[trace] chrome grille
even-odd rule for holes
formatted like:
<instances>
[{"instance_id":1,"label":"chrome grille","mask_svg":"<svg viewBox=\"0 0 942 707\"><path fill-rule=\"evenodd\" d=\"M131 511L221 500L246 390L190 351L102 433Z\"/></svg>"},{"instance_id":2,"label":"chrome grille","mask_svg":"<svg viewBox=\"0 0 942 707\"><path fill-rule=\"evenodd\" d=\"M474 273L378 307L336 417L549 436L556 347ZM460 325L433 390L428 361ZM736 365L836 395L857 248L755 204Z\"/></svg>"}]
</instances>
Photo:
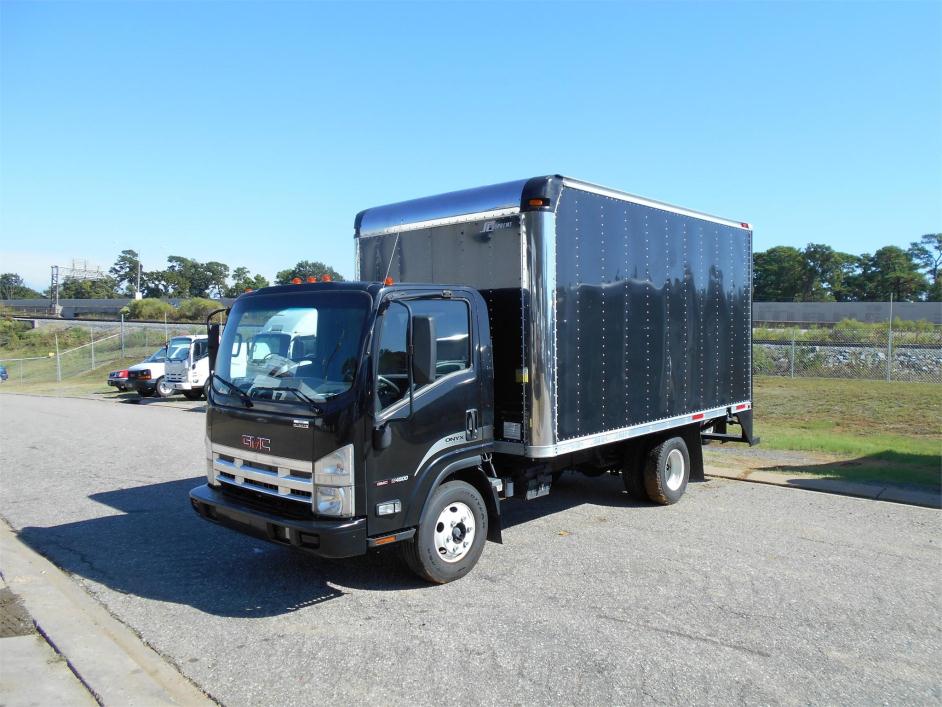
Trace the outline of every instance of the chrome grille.
<instances>
[{"instance_id":1,"label":"chrome grille","mask_svg":"<svg viewBox=\"0 0 942 707\"><path fill-rule=\"evenodd\" d=\"M218 481L225 484L244 488L282 498L310 504L313 496L313 462L309 460L300 460L271 456L216 444L212 445L213 469Z\"/></svg>"}]
</instances>

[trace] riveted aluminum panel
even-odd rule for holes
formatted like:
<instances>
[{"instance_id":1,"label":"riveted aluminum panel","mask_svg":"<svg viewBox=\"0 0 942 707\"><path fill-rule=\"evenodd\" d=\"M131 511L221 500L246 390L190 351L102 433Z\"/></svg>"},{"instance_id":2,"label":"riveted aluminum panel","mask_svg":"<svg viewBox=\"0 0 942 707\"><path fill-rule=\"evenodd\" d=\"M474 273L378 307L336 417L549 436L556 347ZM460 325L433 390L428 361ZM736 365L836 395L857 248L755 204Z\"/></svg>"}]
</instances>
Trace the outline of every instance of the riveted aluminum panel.
<instances>
[{"instance_id":1,"label":"riveted aluminum panel","mask_svg":"<svg viewBox=\"0 0 942 707\"><path fill-rule=\"evenodd\" d=\"M502 288L521 288L524 276L520 261L520 216L507 217L448 224L357 239L360 278L365 281L383 281L388 274L397 282L455 284L470 285L480 290Z\"/></svg>"},{"instance_id":2,"label":"riveted aluminum panel","mask_svg":"<svg viewBox=\"0 0 942 707\"><path fill-rule=\"evenodd\" d=\"M750 279L751 233L743 228L567 186L562 192L556 212L556 328L557 442L589 437L751 399Z\"/></svg>"}]
</instances>

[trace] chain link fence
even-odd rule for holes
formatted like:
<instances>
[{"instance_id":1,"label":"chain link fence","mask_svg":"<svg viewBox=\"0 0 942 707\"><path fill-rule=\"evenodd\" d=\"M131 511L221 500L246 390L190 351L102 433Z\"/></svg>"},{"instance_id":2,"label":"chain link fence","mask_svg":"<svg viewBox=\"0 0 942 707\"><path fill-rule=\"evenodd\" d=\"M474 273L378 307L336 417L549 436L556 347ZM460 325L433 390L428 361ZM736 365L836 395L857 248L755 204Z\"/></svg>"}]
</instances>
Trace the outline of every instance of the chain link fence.
<instances>
[{"instance_id":1,"label":"chain link fence","mask_svg":"<svg viewBox=\"0 0 942 707\"><path fill-rule=\"evenodd\" d=\"M753 333L753 369L755 374L790 377L840 378L911 382L942 383L942 330L896 331L888 328L854 329L836 327L831 329L755 329Z\"/></svg>"},{"instance_id":2,"label":"chain link fence","mask_svg":"<svg viewBox=\"0 0 942 707\"><path fill-rule=\"evenodd\" d=\"M73 327L48 332L44 337L43 342L49 350L41 356L32 350L28 355L16 355L0 359L0 363L7 369L9 383L20 383L60 382L101 368L103 380L118 362L128 365L142 361L161 347L173 336L205 333L205 324L170 324L165 325L130 324L116 325L112 328L90 327ZM84 341L77 346L73 345L77 339Z\"/></svg>"},{"instance_id":3,"label":"chain link fence","mask_svg":"<svg viewBox=\"0 0 942 707\"><path fill-rule=\"evenodd\" d=\"M836 328L780 329L757 328L753 332L753 369L755 374L789 377L811 377L942 383L942 328L919 331L895 331L888 328L853 329ZM104 376L120 361L134 363L142 361L175 335L206 333L203 324L153 324L131 323L107 328L74 326L43 334L47 350L39 354L34 343L29 354L12 353L6 358L0 348L0 365L6 366L10 382L57 382L101 368Z\"/></svg>"}]
</instances>

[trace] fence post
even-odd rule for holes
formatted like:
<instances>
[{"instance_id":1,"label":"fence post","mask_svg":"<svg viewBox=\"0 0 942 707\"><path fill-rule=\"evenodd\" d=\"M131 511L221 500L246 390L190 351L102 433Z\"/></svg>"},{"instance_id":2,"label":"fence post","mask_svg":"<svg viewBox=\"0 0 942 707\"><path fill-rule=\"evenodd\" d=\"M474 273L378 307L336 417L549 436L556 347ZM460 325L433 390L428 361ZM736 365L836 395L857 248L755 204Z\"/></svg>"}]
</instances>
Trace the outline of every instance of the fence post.
<instances>
[{"instance_id":1,"label":"fence post","mask_svg":"<svg viewBox=\"0 0 942 707\"><path fill-rule=\"evenodd\" d=\"M61 362L59 349L58 338L57 332L54 332L55 343L56 359L56 370L57 378L56 376L57 383L61 383Z\"/></svg>"},{"instance_id":2,"label":"fence post","mask_svg":"<svg viewBox=\"0 0 942 707\"><path fill-rule=\"evenodd\" d=\"M91 352L91 370L93 370L96 366L95 356L94 327L90 325L90 332L91 342L90 346Z\"/></svg>"},{"instance_id":3,"label":"fence post","mask_svg":"<svg viewBox=\"0 0 942 707\"><path fill-rule=\"evenodd\" d=\"M795 377L795 366L796 348L795 333L793 330L792 333L790 351L790 377L793 378Z\"/></svg>"},{"instance_id":4,"label":"fence post","mask_svg":"<svg viewBox=\"0 0 942 707\"><path fill-rule=\"evenodd\" d=\"M126 358L125 347L125 316L123 312L121 314L120 334L121 344L122 358Z\"/></svg>"},{"instance_id":5,"label":"fence post","mask_svg":"<svg viewBox=\"0 0 942 707\"><path fill-rule=\"evenodd\" d=\"M893 336L892 321L891 321L888 332L887 351L886 381L891 383L892 377L893 342Z\"/></svg>"},{"instance_id":6,"label":"fence post","mask_svg":"<svg viewBox=\"0 0 942 707\"><path fill-rule=\"evenodd\" d=\"M22 359L19 363L20 379L21 382L23 382L24 378L23 363Z\"/></svg>"},{"instance_id":7,"label":"fence post","mask_svg":"<svg viewBox=\"0 0 942 707\"><path fill-rule=\"evenodd\" d=\"M165 333L165 342L169 341L169 334L167 318L167 314L165 311L164 315Z\"/></svg>"}]
</instances>

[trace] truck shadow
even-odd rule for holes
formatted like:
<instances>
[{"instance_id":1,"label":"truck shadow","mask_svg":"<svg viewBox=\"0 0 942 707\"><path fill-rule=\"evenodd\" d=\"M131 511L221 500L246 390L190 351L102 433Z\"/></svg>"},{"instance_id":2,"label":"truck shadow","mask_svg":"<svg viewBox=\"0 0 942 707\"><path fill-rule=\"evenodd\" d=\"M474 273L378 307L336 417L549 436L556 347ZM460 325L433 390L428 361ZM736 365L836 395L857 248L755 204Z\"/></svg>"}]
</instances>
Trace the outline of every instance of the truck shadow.
<instances>
[{"instance_id":1,"label":"truck shadow","mask_svg":"<svg viewBox=\"0 0 942 707\"><path fill-rule=\"evenodd\" d=\"M189 506L188 491L202 482L202 476L186 479L93 494L90 498L121 513L48 527L23 527L18 538L65 571L122 593L167 602L189 605L206 613L225 617L256 618L280 615L345 596L348 590L391 591L435 588L414 576L403 563L395 546L357 558L328 561L236 533L198 518ZM532 502L512 501L502 507L505 529L585 503L620 507L629 506L618 479L586 479L584 484L563 478L554 493Z\"/></svg>"}]
</instances>

